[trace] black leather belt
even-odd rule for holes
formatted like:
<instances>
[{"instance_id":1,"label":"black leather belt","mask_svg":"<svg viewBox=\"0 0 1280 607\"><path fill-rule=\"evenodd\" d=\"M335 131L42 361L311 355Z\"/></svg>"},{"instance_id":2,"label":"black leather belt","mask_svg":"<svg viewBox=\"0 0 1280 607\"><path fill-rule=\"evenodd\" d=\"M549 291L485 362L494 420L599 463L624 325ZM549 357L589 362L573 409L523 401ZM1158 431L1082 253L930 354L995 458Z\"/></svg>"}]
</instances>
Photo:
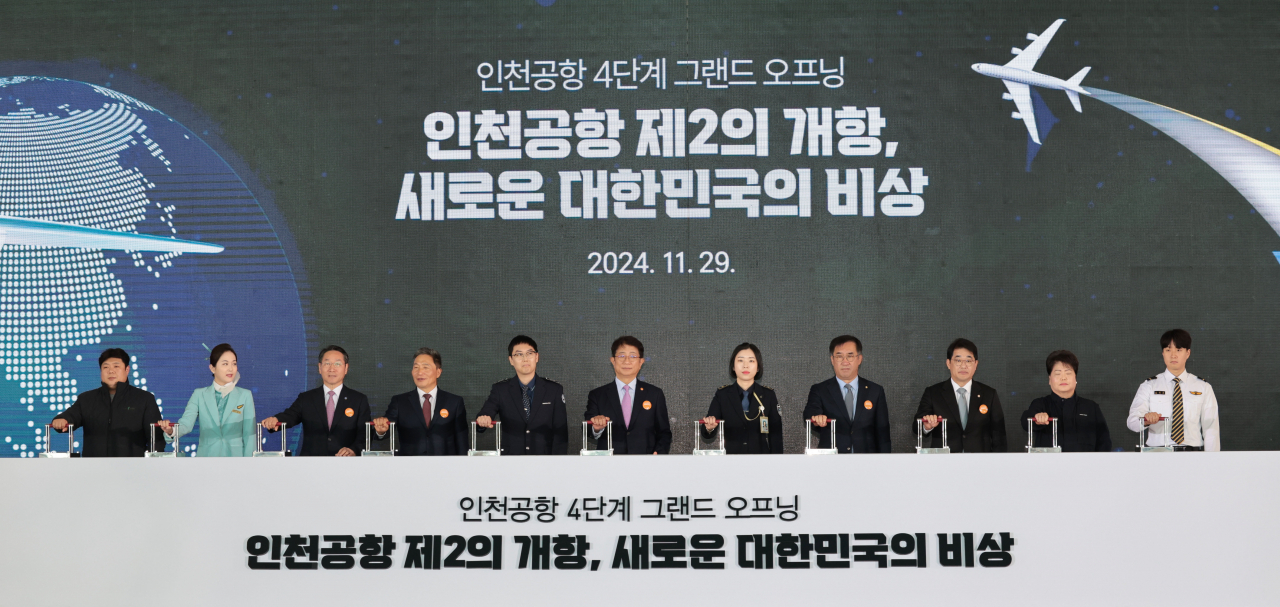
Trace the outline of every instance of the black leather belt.
<instances>
[{"instance_id":1,"label":"black leather belt","mask_svg":"<svg viewBox=\"0 0 1280 607\"><path fill-rule=\"evenodd\" d=\"M1175 445L1174 445L1172 447L1173 451L1177 452L1186 451L1205 451L1203 446Z\"/></svg>"}]
</instances>

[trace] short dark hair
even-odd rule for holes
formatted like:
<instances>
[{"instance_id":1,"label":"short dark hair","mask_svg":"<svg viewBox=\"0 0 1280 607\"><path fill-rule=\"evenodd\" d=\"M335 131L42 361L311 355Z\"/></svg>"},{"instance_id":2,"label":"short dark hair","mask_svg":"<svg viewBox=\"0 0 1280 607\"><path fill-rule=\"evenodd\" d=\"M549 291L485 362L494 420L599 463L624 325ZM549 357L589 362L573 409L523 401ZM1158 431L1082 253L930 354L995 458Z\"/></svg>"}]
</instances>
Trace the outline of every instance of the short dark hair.
<instances>
[{"instance_id":1,"label":"short dark hair","mask_svg":"<svg viewBox=\"0 0 1280 607\"><path fill-rule=\"evenodd\" d=\"M611 355L615 355L620 347L625 346L630 346L635 347L638 351L640 358L644 359L644 345L636 338L629 335L624 335L614 340L611 346Z\"/></svg>"},{"instance_id":2,"label":"short dark hair","mask_svg":"<svg viewBox=\"0 0 1280 607\"><path fill-rule=\"evenodd\" d=\"M1177 348L1191 349L1192 339L1189 333L1182 329L1175 329L1165 332L1162 336L1160 342L1162 350L1170 346L1171 343Z\"/></svg>"},{"instance_id":3,"label":"short dark hair","mask_svg":"<svg viewBox=\"0 0 1280 607\"><path fill-rule=\"evenodd\" d=\"M216 366L222 355L228 352L232 353L238 360L238 355L234 350L230 344L222 343L214 347L211 351L209 359L211 366Z\"/></svg>"},{"instance_id":4,"label":"short dark hair","mask_svg":"<svg viewBox=\"0 0 1280 607\"><path fill-rule=\"evenodd\" d=\"M963 338L957 338L947 347L947 357L948 361L953 355L956 349L965 349L971 352L976 360L978 357L978 353L976 345L970 340Z\"/></svg>"},{"instance_id":5,"label":"short dark hair","mask_svg":"<svg viewBox=\"0 0 1280 607\"><path fill-rule=\"evenodd\" d=\"M854 343L858 354L862 354L862 343L857 337L850 335L841 335L831 340L829 348L829 354L834 355L834 350L838 347L847 343L852 342Z\"/></svg>"},{"instance_id":6,"label":"short dark hair","mask_svg":"<svg viewBox=\"0 0 1280 607\"><path fill-rule=\"evenodd\" d=\"M422 347L417 349L413 357L414 362L418 356L430 356L437 367L442 368L442 357L439 352L431 348L426 347Z\"/></svg>"},{"instance_id":7,"label":"short dark hair","mask_svg":"<svg viewBox=\"0 0 1280 607\"><path fill-rule=\"evenodd\" d=\"M125 350L118 348L109 348L101 353L98 360L100 368L108 359L117 358L121 360L125 366L131 365L131 359Z\"/></svg>"},{"instance_id":8,"label":"short dark hair","mask_svg":"<svg viewBox=\"0 0 1280 607\"><path fill-rule=\"evenodd\" d=\"M757 365L757 371L754 377L757 381L763 379L763 359L759 348L755 345L749 342L745 342L735 347L729 360L729 368L730 376L736 379L736 374L734 368L737 355L744 350L751 350L756 359Z\"/></svg>"},{"instance_id":9,"label":"short dark hair","mask_svg":"<svg viewBox=\"0 0 1280 607\"><path fill-rule=\"evenodd\" d=\"M538 350L538 347L535 341L530 337L523 335L517 335L509 342L508 351L509 356L513 355L514 349L517 345L524 344L528 345L533 348L535 354Z\"/></svg>"},{"instance_id":10,"label":"short dark hair","mask_svg":"<svg viewBox=\"0 0 1280 607\"><path fill-rule=\"evenodd\" d=\"M1051 375L1056 364L1060 362L1065 364L1072 368L1074 373L1078 373L1079 362L1077 357L1071 352L1067 350L1058 350L1049 354L1046 360L1046 372Z\"/></svg>"},{"instance_id":11,"label":"short dark hair","mask_svg":"<svg viewBox=\"0 0 1280 607\"><path fill-rule=\"evenodd\" d=\"M318 362L322 363L325 355L329 352L335 351L341 354L344 360L344 364L349 364L349 357L346 351L341 347L337 345L328 345L321 349L318 358Z\"/></svg>"}]
</instances>

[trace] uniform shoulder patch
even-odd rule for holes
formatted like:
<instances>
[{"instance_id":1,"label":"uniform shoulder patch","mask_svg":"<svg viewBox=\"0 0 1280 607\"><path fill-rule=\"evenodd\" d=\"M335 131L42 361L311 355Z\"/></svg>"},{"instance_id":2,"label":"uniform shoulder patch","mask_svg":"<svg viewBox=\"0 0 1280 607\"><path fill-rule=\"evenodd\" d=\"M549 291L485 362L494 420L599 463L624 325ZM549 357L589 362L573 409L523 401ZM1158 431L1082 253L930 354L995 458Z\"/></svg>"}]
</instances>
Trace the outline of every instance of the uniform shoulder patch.
<instances>
[{"instance_id":1,"label":"uniform shoulder patch","mask_svg":"<svg viewBox=\"0 0 1280 607\"><path fill-rule=\"evenodd\" d=\"M763 384L757 382L756 385L759 387L772 392L773 390L772 388Z\"/></svg>"},{"instance_id":2,"label":"uniform shoulder patch","mask_svg":"<svg viewBox=\"0 0 1280 607\"><path fill-rule=\"evenodd\" d=\"M547 377L539 376L541 379L545 380L550 383L558 385L561 385L557 381Z\"/></svg>"},{"instance_id":3,"label":"uniform shoulder patch","mask_svg":"<svg viewBox=\"0 0 1280 607\"><path fill-rule=\"evenodd\" d=\"M1158 376L1152 376L1148 378L1144 381L1149 381L1157 379Z\"/></svg>"},{"instance_id":4,"label":"uniform shoulder patch","mask_svg":"<svg viewBox=\"0 0 1280 607\"><path fill-rule=\"evenodd\" d=\"M732 384L726 384L719 387L718 390L721 390L727 388L727 387Z\"/></svg>"}]
</instances>

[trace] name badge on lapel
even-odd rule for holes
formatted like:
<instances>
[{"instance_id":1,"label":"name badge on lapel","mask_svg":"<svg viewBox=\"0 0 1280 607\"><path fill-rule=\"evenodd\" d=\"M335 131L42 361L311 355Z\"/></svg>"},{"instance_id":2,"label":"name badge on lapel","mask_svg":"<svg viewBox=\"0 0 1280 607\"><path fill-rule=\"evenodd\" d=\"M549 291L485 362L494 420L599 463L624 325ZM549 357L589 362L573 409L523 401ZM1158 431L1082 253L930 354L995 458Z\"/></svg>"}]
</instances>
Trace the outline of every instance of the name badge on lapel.
<instances>
[{"instance_id":1,"label":"name badge on lapel","mask_svg":"<svg viewBox=\"0 0 1280 607\"><path fill-rule=\"evenodd\" d=\"M1162 390L1160 391L1154 391L1154 394L1159 395L1164 395L1166 392Z\"/></svg>"}]
</instances>

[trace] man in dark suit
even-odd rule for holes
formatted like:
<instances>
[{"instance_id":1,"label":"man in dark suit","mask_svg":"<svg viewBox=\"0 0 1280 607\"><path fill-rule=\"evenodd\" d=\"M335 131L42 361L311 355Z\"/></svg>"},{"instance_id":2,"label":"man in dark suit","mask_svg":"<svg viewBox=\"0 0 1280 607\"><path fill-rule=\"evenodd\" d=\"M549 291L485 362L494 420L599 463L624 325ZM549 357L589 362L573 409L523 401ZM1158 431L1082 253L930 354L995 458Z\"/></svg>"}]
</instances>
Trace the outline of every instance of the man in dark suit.
<instances>
[{"instance_id":1,"label":"man in dark suit","mask_svg":"<svg viewBox=\"0 0 1280 607\"><path fill-rule=\"evenodd\" d=\"M426 455L466 455L468 448L468 423L463 397L438 389L438 379L442 373L442 356L437 350L423 347L418 349L413 360L412 375L416 390L393 397L384 416L372 421L380 439L387 433L391 422L396 422L399 445L395 455L407 456Z\"/></svg>"},{"instance_id":2,"label":"man in dark suit","mask_svg":"<svg viewBox=\"0 0 1280 607\"><path fill-rule=\"evenodd\" d=\"M607 439L603 435L607 422L613 420L614 454L669 454L672 436L664 394L661 389L637 379L645 360L643 344L634 336L621 336L614 341L611 348L613 354L610 360L615 372L615 381L590 391L584 418L591 422L597 449L607 449Z\"/></svg>"},{"instance_id":3,"label":"man in dark suit","mask_svg":"<svg viewBox=\"0 0 1280 607\"><path fill-rule=\"evenodd\" d=\"M151 445L151 424L158 422L161 416L155 397L150 392L131 386L128 382L131 369L131 358L123 349L112 348L103 352L99 358L101 387L78 394L75 403L55 417L51 424L55 432L66 432L69 423L76 428L84 428L82 457L142 457ZM157 439L159 447L163 451L163 439Z\"/></svg>"},{"instance_id":4,"label":"man in dark suit","mask_svg":"<svg viewBox=\"0 0 1280 607\"><path fill-rule=\"evenodd\" d=\"M563 455L567 453L568 430L565 399L561 385L544 377L535 375L539 357L536 344L531 337L519 335L512 339L508 346L509 362L516 372L516 376L494 384L475 421L480 429L492 428L495 415L502 423L502 455Z\"/></svg>"},{"instance_id":5,"label":"man in dark suit","mask_svg":"<svg viewBox=\"0 0 1280 607\"><path fill-rule=\"evenodd\" d=\"M302 424L302 443L298 454L302 456L356 456L363 450L365 425L371 418L369 403L365 395L343 385L349 366L349 358L344 349L333 344L320 350L319 371L322 378L323 387L300 393L291 406L279 414L262 421L262 425L270 431L275 432L281 422L291 427Z\"/></svg>"},{"instance_id":6,"label":"man in dark suit","mask_svg":"<svg viewBox=\"0 0 1280 607\"><path fill-rule=\"evenodd\" d=\"M991 387L972 380L978 365L976 344L961 337L952 342L947 349L947 366L951 375L950 379L927 388L922 396L917 412L911 423L912 433L917 432L915 419L922 419L924 432L932 437L927 442L934 448L940 448L942 444L941 433L933 430L940 424L940 418L946 418L948 425L948 445L952 453L969 452L1007 452L1006 431L1002 408L997 392Z\"/></svg>"},{"instance_id":7,"label":"man in dark suit","mask_svg":"<svg viewBox=\"0 0 1280 607\"><path fill-rule=\"evenodd\" d=\"M843 335L832 339L829 349L835 377L812 386L803 413L803 419L813 419L814 431L820 435L819 448L830 448L830 430L824 430L832 420L836 423L837 453L891 453L888 413L885 392L880 385L858 376L863 357L861 340L851 335Z\"/></svg>"}]
</instances>

